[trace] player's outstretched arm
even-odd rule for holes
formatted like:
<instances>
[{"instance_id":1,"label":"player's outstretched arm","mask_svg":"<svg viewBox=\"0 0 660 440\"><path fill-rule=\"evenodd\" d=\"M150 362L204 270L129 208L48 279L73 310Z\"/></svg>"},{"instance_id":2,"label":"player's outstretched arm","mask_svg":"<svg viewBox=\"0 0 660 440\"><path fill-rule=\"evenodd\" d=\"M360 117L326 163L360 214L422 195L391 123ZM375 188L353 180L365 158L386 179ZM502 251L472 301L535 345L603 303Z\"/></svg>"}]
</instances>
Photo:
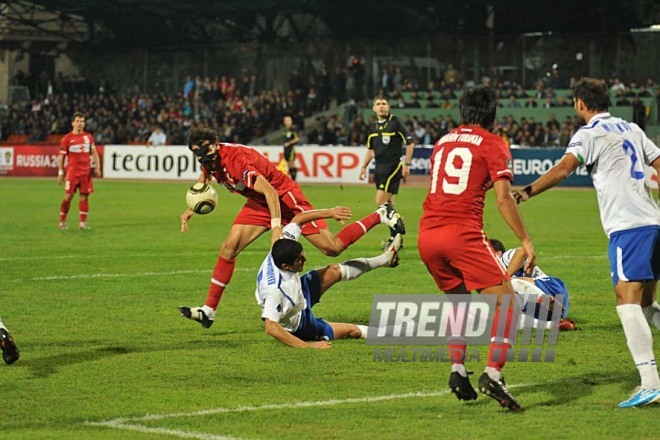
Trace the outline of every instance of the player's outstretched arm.
<instances>
[{"instance_id":1,"label":"player's outstretched arm","mask_svg":"<svg viewBox=\"0 0 660 440\"><path fill-rule=\"evenodd\" d=\"M554 166L538 179L531 184L527 186L522 190L513 192L513 195L517 203L519 203L527 200L531 197L541 193L553 187L568 177L579 167L580 163L576 156L570 153L564 155L561 161Z\"/></svg>"},{"instance_id":2,"label":"player's outstretched arm","mask_svg":"<svg viewBox=\"0 0 660 440\"><path fill-rule=\"evenodd\" d=\"M287 331L283 328L278 323L266 318L264 319L265 325L265 332L288 346L299 348L314 348L327 349L332 347L331 343L327 341L306 342L298 338Z\"/></svg>"},{"instance_id":3,"label":"player's outstretched arm","mask_svg":"<svg viewBox=\"0 0 660 440\"><path fill-rule=\"evenodd\" d=\"M521 242L524 251L527 257L524 267L524 273L530 273L535 265L536 256L531 239L525 227L516 202L511 192L511 183L507 180L501 179L495 181L494 184L498 208L503 218L508 225Z\"/></svg>"},{"instance_id":4,"label":"player's outstretched arm","mask_svg":"<svg viewBox=\"0 0 660 440\"><path fill-rule=\"evenodd\" d=\"M322 219L332 218L340 222L350 219L352 215L352 211L349 207L338 206L330 209L320 209L299 213L293 218L291 222L301 226L309 222Z\"/></svg>"}]
</instances>

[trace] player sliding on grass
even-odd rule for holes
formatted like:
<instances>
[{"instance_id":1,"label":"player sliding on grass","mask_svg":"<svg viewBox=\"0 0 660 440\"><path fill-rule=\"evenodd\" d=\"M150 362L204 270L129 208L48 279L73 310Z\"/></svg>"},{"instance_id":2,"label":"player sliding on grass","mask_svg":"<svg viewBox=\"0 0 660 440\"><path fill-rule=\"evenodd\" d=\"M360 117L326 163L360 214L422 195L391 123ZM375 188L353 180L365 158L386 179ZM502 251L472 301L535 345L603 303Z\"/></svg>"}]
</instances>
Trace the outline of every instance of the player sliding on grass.
<instances>
[{"instance_id":1,"label":"player sliding on grass","mask_svg":"<svg viewBox=\"0 0 660 440\"><path fill-rule=\"evenodd\" d=\"M210 183L213 177L231 192L247 197L246 203L235 219L227 237L221 245L218 260L214 269L205 305L201 307L178 307L182 314L208 328L213 324L220 299L233 274L236 259L240 252L270 228L273 242L282 236L282 225L288 224L295 215L313 209L300 188L290 177L280 171L264 156L255 150L241 145L220 143L214 130L202 128L192 130L189 139L189 147L202 166L199 182ZM328 230L325 220L310 221L302 227L302 235L327 256L337 256L381 222L403 235L405 231L401 217L390 204L383 204L373 213L360 220L345 227L335 236ZM188 208L181 216L181 232L186 232L193 212Z\"/></svg>"},{"instance_id":2,"label":"player sliding on grass","mask_svg":"<svg viewBox=\"0 0 660 440\"><path fill-rule=\"evenodd\" d=\"M351 217L351 209L343 207L310 211L296 215L283 230L283 237L274 243L270 252L262 264L257 279L256 300L263 310L262 315L267 333L285 344L294 347L331 348L329 340L347 338L367 338L367 327L353 324L327 322L320 318L315 317L311 309L317 303L327 290L340 281L352 280L373 269L384 267L394 267L398 265L398 251L401 245L401 235L397 234L392 243L384 253L376 257L349 260L339 264L334 264L299 275L303 270L306 259L301 244L297 241L305 224L312 221L329 218L341 221Z\"/></svg>"},{"instance_id":3,"label":"player sliding on grass","mask_svg":"<svg viewBox=\"0 0 660 440\"><path fill-rule=\"evenodd\" d=\"M607 110L611 104L606 81L583 77L574 88L574 111L585 124L572 138L562 160L541 177L514 195L519 202L541 193L564 180L581 165L585 165L591 176L597 193L602 225L609 240L608 252L610 263L610 272L617 302L616 308L632 356L641 378L641 385L633 390L629 398L618 405L622 408L637 407L660 401L660 379L653 350L653 339L649 325L658 315L654 306L657 284L660 277L660 209L645 188L644 163L660 171L660 150L637 125L611 115Z\"/></svg>"}]
</instances>

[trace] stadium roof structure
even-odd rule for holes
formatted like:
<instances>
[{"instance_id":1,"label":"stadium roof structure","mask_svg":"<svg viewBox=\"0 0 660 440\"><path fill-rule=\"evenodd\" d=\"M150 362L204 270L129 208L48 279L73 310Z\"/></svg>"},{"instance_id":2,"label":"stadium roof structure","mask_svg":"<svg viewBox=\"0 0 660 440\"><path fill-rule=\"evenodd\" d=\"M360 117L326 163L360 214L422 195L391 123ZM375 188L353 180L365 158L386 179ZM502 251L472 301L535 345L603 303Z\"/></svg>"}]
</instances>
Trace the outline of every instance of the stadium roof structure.
<instances>
[{"instance_id":1,"label":"stadium roof structure","mask_svg":"<svg viewBox=\"0 0 660 440\"><path fill-rule=\"evenodd\" d=\"M660 22L660 3L655 0L602 0L596 3L591 0L565 0L537 1L531 6L529 0L416 0L412 2L379 0L142 0L0 0L0 11L5 23L0 26L0 44L6 47L27 40L58 41L119 47L137 47L203 45L229 39L240 42L284 42L318 37L343 38L397 38L413 35L519 35L527 32L550 31L585 33L622 32Z\"/></svg>"}]
</instances>

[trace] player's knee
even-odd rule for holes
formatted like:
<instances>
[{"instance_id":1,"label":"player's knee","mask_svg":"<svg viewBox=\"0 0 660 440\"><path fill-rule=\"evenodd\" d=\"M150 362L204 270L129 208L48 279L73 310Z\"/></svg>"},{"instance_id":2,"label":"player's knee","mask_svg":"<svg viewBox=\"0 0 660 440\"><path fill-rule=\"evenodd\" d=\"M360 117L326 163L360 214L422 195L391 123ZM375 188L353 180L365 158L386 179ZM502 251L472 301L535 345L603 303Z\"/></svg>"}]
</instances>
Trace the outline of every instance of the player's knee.
<instances>
[{"instance_id":1,"label":"player's knee","mask_svg":"<svg viewBox=\"0 0 660 440\"><path fill-rule=\"evenodd\" d=\"M226 239L221 245L219 255L224 258L229 260L233 260L237 257L239 253L237 245Z\"/></svg>"},{"instance_id":2,"label":"player's knee","mask_svg":"<svg viewBox=\"0 0 660 440\"><path fill-rule=\"evenodd\" d=\"M339 264L332 264L327 267L326 272L325 278L332 282L336 282L341 280L342 276L341 269Z\"/></svg>"},{"instance_id":3,"label":"player's knee","mask_svg":"<svg viewBox=\"0 0 660 440\"><path fill-rule=\"evenodd\" d=\"M340 255L344 249L343 243L340 240L336 239L328 243L321 245L318 249L325 255L331 257L335 257Z\"/></svg>"}]
</instances>

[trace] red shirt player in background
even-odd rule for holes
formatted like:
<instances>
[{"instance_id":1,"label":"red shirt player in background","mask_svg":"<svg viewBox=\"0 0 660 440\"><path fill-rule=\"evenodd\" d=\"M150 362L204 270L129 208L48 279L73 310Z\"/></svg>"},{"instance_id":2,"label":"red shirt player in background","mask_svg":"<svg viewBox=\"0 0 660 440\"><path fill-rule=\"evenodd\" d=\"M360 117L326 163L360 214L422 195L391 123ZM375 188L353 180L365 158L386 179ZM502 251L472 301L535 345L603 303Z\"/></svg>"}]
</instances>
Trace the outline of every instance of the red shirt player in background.
<instances>
[{"instance_id":1,"label":"red shirt player in background","mask_svg":"<svg viewBox=\"0 0 660 440\"><path fill-rule=\"evenodd\" d=\"M458 101L463 124L438 140L431 156L431 185L423 206L418 245L420 255L439 288L448 294L469 294L473 289L483 294L498 294L498 308L493 326L495 331L501 313L503 319L507 319L506 336L512 316L512 308L499 311L499 305L503 295L510 295L508 304L513 304L514 292L505 268L498 258L483 230L483 210L486 191L494 186L499 211L506 222L520 240L527 257L525 272L531 271L535 261L534 249L511 192L512 172L510 151L502 139L491 133L496 114L497 98L493 90L485 86L478 86L464 92ZM510 347L505 339L492 337L487 366L479 381L479 390L496 400L504 407L517 411L521 407L508 391L500 375L506 356L506 349ZM464 363L466 345L449 344L453 370L448 384L459 400L474 400L477 395L468 378Z\"/></svg>"},{"instance_id":2,"label":"red shirt player in background","mask_svg":"<svg viewBox=\"0 0 660 440\"><path fill-rule=\"evenodd\" d=\"M201 307L179 307L180 312L186 317L200 323L203 327L208 328L213 324L220 299L232 276L236 259L239 253L270 228L273 242L282 237L282 225L287 225L296 214L314 209L308 201L299 186L286 174L280 171L264 156L255 150L241 145L219 142L216 132L208 128L192 129L189 139L189 147L202 166L202 172L198 181L209 184L213 177L231 192L245 196L248 200L235 219L228 236L220 247L218 260L214 269L205 305ZM302 228L302 235L327 256L337 256L379 223L383 223L403 234L405 230L401 217L390 204L383 204L373 213L364 218L345 227L335 237L328 229L324 219L306 223ZM187 232L188 223L194 212L188 208L181 216L181 232Z\"/></svg>"},{"instance_id":3,"label":"red shirt player in background","mask_svg":"<svg viewBox=\"0 0 660 440\"><path fill-rule=\"evenodd\" d=\"M61 141L58 168L58 184L65 182L65 196L61 203L59 229L63 231L67 229L66 219L69 211L72 198L76 191L80 191L79 206L79 228L85 230L89 229L87 222L89 207L88 196L94 191L91 173L90 155L92 156L95 164L94 172L97 177L101 177L101 165L100 158L91 134L83 131L85 124L85 116L80 113L74 113L72 121L72 131L63 137ZM67 164L66 177L64 170L64 160L66 156Z\"/></svg>"}]
</instances>

